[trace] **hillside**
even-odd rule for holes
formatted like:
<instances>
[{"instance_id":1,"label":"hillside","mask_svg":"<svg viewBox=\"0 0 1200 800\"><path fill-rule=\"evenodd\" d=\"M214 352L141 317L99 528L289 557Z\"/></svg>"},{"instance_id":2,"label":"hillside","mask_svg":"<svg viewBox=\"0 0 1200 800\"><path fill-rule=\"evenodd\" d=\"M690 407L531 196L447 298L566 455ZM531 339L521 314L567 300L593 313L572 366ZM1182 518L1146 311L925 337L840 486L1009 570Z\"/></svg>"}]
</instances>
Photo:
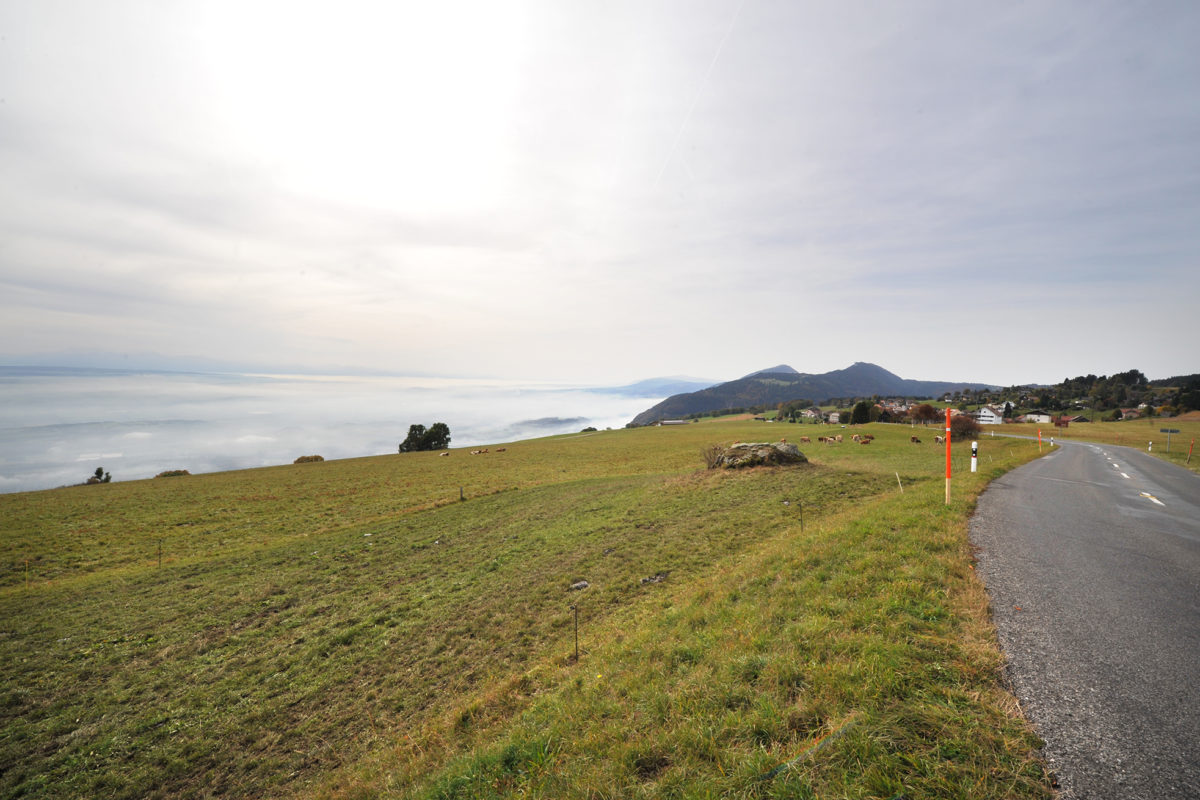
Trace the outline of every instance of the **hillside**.
<instances>
[{"instance_id":1,"label":"hillside","mask_svg":"<svg viewBox=\"0 0 1200 800\"><path fill-rule=\"evenodd\" d=\"M1002 659L987 620L986 598L971 569L965 519L988 479L1038 454L1036 442L1015 440L988 451L976 476L966 470L970 449L958 445L954 504L942 504L942 449L910 443L908 428L873 425L874 445L808 448L808 466L732 472L703 470L702 447L762 435L761 423L712 421L674 428L639 428L510 443L485 455L418 453L0 495L0 686L0 796L29 798L697 797L1050 797L1032 736L1000 682ZM819 757L794 770L787 765L823 740ZM579 659L574 656L574 608L579 612Z\"/></svg>"},{"instance_id":2,"label":"hillside","mask_svg":"<svg viewBox=\"0 0 1200 800\"><path fill-rule=\"evenodd\" d=\"M676 394L637 415L630 423L635 426L651 424L660 420L731 408L774 404L805 398L820 403L831 398L846 398L880 396L916 397L935 397L951 391L988 388L984 383L906 380L874 364L858 362L849 367L821 374L800 373L785 365L755 372L742 378L695 391Z\"/></svg>"}]
</instances>

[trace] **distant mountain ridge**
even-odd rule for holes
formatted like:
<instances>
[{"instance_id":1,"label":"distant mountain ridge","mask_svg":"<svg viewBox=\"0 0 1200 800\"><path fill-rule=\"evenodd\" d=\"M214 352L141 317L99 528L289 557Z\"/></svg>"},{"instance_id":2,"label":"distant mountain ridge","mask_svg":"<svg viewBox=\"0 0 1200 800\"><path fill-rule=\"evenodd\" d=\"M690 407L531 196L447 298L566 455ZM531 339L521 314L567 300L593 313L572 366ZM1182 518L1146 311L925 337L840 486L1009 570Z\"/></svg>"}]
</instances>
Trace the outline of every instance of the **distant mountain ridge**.
<instances>
[{"instance_id":1,"label":"distant mountain ridge","mask_svg":"<svg viewBox=\"0 0 1200 800\"><path fill-rule=\"evenodd\" d=\"M585 390L593 393L622 395L628 397L659 398L671 395L689 393L715 385L720 381L684 376L669 376L648 379L621 386L589 388Z\"/></svg>"},{"instance_id":2,"label":"distant mountain ridge","mask_svg":"<svg viewBox=\"0 0 1200 800\"><path fill-rule=\"evenodd\" d=\"M731 408L772 404L807 398L819 403L834 398L870 397L874 395L904 397L935 397L954 390L991 388L989 384L963 382L925 381L904 379L875 364L857 362L849 367L821 374L800 373L786 364L754 372L742 378L690 392L675 394L636 416L630 424L644 425L667 419Z\"/></svg>"}]
</instances>

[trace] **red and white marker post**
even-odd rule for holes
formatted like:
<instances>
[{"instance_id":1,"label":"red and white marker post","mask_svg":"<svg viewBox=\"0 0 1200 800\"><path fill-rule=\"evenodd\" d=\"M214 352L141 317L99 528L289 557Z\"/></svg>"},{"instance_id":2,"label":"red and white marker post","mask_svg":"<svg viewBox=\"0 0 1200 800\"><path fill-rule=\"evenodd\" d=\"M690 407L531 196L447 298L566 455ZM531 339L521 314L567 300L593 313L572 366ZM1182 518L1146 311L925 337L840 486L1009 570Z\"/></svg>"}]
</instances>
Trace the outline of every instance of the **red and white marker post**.
<instances>
[{"instance_id":1,"label":"red and white marker post","mask_svg":"<svg viewBox=\"0 0 1200 800\"><path fill-rule=\"evenodd\" d=\"M946 411L945 446L946 479L945 492L945 504L950 505L951 485L951 409L947 406Z\"/></svg>"}]
</instances>

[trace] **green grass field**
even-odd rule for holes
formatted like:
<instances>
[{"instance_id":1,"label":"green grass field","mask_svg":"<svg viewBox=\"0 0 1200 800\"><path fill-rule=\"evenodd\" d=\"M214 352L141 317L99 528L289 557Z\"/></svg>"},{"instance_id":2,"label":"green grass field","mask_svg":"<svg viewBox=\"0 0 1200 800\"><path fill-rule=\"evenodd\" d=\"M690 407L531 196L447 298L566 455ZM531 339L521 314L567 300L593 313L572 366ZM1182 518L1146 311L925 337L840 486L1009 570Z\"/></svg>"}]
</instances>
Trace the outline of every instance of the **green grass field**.
<instances>
[{"instance_id":1,"label":"green grass field","mask_svg":"<svg viewBox=\"0 0 1200 800\"><path fill-rule=\"evenodd\" d=\"M956 443L953 503L944 505L944 449L897 426L863 426L877 437L871 446L803 444L810 465L734 472L706 472L700 452L707 444L817 435L833 428L708 420L685 426L612 431L512 443L483 455L418 453L0 496L0 715L0 797L1050 797L1036 742L1000 681L1001 661L966 537L966 519L987 479L1037 456L1037 444L1013 439L985 448L979 474L968 473L969 449ZM578 607L580 658L574 659L574 605Z\"/></svg>"},{"instance_id":2,"label":"green grass field","mask_svg":"<svg viewBox=\"0 0 1200 800\"><path fill-rule=\"evenodd\" d=\"M1189 448L1194 440L1200 437L1200 420L1185 420L1158 417L1153 418L1096 423L1077 423L1065 428L1057 428L1051 424L1008 424L1000 426L983 426L981 441L989 438L990 429L995 427L997 433L1013 433L1026 436L1036 436L1039 428L1046 443L1053 437L1070 440L1087 441L1133 447L1196 472L1200 472L1200 447L1188 462ZM1168 435L1162 429L1177 429L1180 433Z\"/></svg>"}]
</instances>

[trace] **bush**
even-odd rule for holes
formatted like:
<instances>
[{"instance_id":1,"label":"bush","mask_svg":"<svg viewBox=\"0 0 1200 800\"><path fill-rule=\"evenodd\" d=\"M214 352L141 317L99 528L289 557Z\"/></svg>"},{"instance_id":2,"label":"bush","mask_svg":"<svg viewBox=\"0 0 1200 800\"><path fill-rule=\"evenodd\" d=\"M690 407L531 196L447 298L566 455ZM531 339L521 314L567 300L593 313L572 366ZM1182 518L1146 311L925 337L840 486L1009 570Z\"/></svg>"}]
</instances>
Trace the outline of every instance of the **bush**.
<instances>
[{"instance_id":1,"label":"bush","mask_svg":"<svg viewBox=\"0 0 1200 800\"><path fill-rule=\"evenodd\" d=\"M320 455L308 455L299 457L292 463L296 464L307 463L323 462L324 458Z\"/></svg>"},{"instance_id":2,"label":"bush","mask_svg":"<svg viewBox=\"0 0 1200 800\"><path fill-rule=\"evenodd\" d=\"M90 485L105 484L111 482L111 474L104 471L102 467L98 467L93 475L87 479L84 485Z\"/></svg>"},{"instance_id":3,"label":"bush","mask_svg":"<svg viewBox=\"0 0 1200 800\"><path fill-rule=\"evenodd\" d=\"M702 449L701 454L707 469L715 469L720 465L724 450L723 446L716 444L712 444Z\"/></svg>"},{"instance_id":4,"label":"bush","mask_svg":"<svg viewBox=\"0 0 1200 800\"><path fill-rule=\"evenodd\" d=\"M187 476L191 473L185 469L178 469L176 470L169 470L158 473L154 478L163 478L168 477Z\"/></svg>"},{"instance_id":5,"label":"bush","mask_svg":"<svg viewBox=\"0 0 1200 800\"><path fill-rule=\"evenodd\" d=\"M950 426L952 439L957 440L973 436L977 436L981 431L980 423L972 417L966 414L959 414L951 418Z\"/></svg>"}]
</instances>

